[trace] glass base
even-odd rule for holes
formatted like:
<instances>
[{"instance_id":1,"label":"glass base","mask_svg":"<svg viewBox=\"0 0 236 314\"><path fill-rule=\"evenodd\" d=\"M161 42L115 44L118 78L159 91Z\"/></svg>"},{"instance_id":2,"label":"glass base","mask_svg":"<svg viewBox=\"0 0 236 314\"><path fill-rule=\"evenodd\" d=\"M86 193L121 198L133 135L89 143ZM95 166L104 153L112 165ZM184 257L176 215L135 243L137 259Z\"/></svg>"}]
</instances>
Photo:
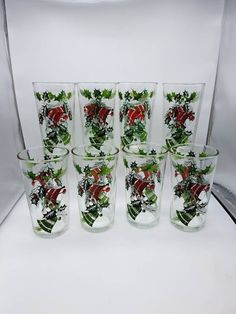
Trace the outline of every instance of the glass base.
<instances>
[{"instance_id":1,"label":"glass base","mask_svg":"<svg viewBox=\"0 0 236 314\"><path fill-rule=\"evenodd\" d=\"M153 216L152 219L138 219L139 217L136 218L136 220L131 219L129 216L130 215L127 215L127 219L130 224L138 228L142 229L146 229L151 228L157 225L159 221L159 217Z\"/></svg>"},{"instance_id":2,"label":"glass base","mask_svg":"<svg viewBox=\"0 0 236 314\"><path fill-rule=\"evenodd\" d=\"M47 238L47 239L51 238L55 238L63 234L68 230L68 226L65 227L65 228L61 230L56 232L50 233L41 232L34 228L33 229L34 234L35 234L40 237L43 238Z\"/></svg>"},{"instance_id":3,"label":"glass base","mask_svg":"<svg viewBox=\"0 0 236 314\"><path fill-rule=\"evenodd\" d=\"M170 219L172 225L178 229L182 231L189 232L193 232L201 230L204 226L205 224L205 220L202 224L195 226L188 226L184 225L177 219L172 218L171 221Z\"/></svg>"},{"instance_id":4,"label":"glass base","mask_svg":"<svg viewBox=\"0 0 236 314\"><path fill-rule=\"evenodd\" d=\"M106 216L107 215L103 215L103 216L97 218L93 224L92 226L88 225L82 218L81 220L81 224L83 228L87 231L94 233L104 232L105 231L109 229L110 229L114 222L114 219L111 220L111 218Z\"/></svg>"},{"instance_id":5,"label":"glass base","mask_svg":"<svg viewBox=\"0 0 236 314\"><path fill-rule=\"evenodd\" d=\"M111 223L108 225L103 227L97 228L99 227L95 228L97 227L88 227L90 226L83 224L85 223L81 223L82 226L84 230L85 230L92 233L98 233L106 231L112 227L113 223Z\"/></svg>"}]
</instances>

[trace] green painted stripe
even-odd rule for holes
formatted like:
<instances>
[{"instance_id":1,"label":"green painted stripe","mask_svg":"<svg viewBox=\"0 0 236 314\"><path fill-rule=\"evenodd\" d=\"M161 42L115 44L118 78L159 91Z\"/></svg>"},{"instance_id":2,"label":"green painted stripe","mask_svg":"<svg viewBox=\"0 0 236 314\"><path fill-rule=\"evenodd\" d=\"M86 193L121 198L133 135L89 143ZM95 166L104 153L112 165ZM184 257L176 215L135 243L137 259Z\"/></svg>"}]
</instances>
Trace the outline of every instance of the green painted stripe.
<instances>
[{"instance_id":1,"label":"green painted stripe","mask_svg":"<svg viewBox=\"0 0 236 314\"><path fill-rule=\"evenodd\" d=\"M134 207L133 205L129 204L128 203L127 208L128 212L130 216L134 221L138 215L139 215L142 210L141 206L139 207Z\"/></svg>"},{"instance_id":2,"label":"green painted stripe","mask_svg":"<svg viewBox=\"0 0 236 314\"><path fill-rule=\"evenodd\" d=\"M81 213L84 220L91 228L98 217L99 215L98 211L95 211L91 212L83 212Z\"/></svg>"},{"instance_id":3,"label":"green painted stripe","mask_svg":"<svg viewBox=\"0 0 236 314\"><path fill-rule=\"evenodd\" d=\"M145 188L144 193L144 194L148 199L148 200L150 203L151 204L157 203L156 202L158 198L157 195L153 192L154 191L148 188Z\"/></svg>"},{"instance_id":4,"label":"green painted stripe","mask_svg":"<svg viewBox=\"0 0 236 314\"><path fill-rule=\"evenodd\" d=\"M177 216L182 223L187 226L196 215L196 212L192 213L188 213L185 211L179 211L177 210L176 212Z\"/></svg>"},{"instance_id":5,"label":"green painted stripe","mask_svg":"<svg viewBox=\"0 0 236 314\"><path fill-rule=\"evenodd\" d=\"M45 219L37 220L38 224L42 230L43 229L46 232L51 233L53 228L57 221L57 217L53 218L55 219Z\"/></svg>"}]
</instances>

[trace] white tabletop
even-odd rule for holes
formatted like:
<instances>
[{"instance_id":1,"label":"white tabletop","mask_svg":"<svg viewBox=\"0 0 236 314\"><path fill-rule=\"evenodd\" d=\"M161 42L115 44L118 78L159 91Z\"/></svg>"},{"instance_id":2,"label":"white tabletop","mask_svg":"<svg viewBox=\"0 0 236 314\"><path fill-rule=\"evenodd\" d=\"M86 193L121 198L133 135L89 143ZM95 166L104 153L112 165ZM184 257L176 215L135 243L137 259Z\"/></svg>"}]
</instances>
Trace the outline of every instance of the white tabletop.
<instances>
[{"instance_id":1,"label":"white tabletop","mask_svg":"<svg viewBox=\"0 0 236 314\"><path fill-rule=\"evenodd\" d=\"M25 195L21 198L16 207L0 227L0 314L90 314L94 313L109 314L186 314L236 314L236 228L233 222L213 196L210 202L206 226L200 231L193 233L182 232L172 226L169 221L169 194L165 191L160 222L156 227L145 230L135 228L126 222L124 192L119 178L119 187L117 193L116 217L114 226L108 231L97 234L87 232L79 225L78 207L74 189L71 193L71 221L69 230L65 234L53 239L43 239L35 235L32 231ZM71 178L72 186L75 179Z\"/></svg>"}]
</instances>

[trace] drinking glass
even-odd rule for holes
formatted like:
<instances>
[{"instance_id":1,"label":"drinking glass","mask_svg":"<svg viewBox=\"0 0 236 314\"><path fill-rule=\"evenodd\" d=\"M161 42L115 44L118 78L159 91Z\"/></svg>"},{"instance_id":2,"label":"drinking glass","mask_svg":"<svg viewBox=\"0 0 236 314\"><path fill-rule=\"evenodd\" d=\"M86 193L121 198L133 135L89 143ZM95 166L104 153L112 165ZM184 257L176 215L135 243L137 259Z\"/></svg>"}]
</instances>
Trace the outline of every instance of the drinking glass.
<instances>
[{"instance_id":1,"label":"drinking glass","mask_svg":"<svg viewBox=\"0 0 236 314\"><path fill-rule=\"evenodd\" d=\"M93 145L84 145L72 148L73 160L77 175L78 183L78 197L80 213L80 218L82 226L88 231L97 232L106 230L113 224L115 208L116 184L116 172L118 153L119 149L108 144L101 146L99 151Z\"/></svg>"},{"instance_id":2,"label":"drinking glass","mask_svg":"<svg viewBox=\"0 0 236 314\"><path fill-rule=\"evenodd\" d=\"M148 142L150 135L153 105L155 101L157 83L128 83L118 83L119 108L119 112L121 139L121 146L126 146L131 144L135 144Z\"/></svg>"},{"instance_id":3,"label":"drinking glass","mask_svg":"<svg viewBox=\"0 0 236 314\"><path fill-rule=\"evenodd\" d=\"M164 174L165 170L166 156L166 150L156 145L149 143L132 145L123 147L123 157L126 173L125 183L127 199L127 217L129 222L135 226L144 228L154 226L158 221L160 216L160 212L162 192Z\"/></svg>"},{"instance_id":4,"label":"drinking glass","mask_svg":"<svg viewBox=\"0 0 236 314\"><path fill-rule=\"evenodd\" d=\"M84 145L91 145L99 149L103 145L107 144L112 145L114 136L114 111L115 105L116 87L116 83L79 83L78 88L80 111L80 117L76 117L82 124L83 135L82 133Z\"/></svg>"},{"instance_id":5,"label":"drinking glass","mask_svg":"<svg viewBox=\"0 0 236 314\"><path fill-rule=\"evenodd\" d=\"M171 154L171 166L172 188L172 201L170 215L171 222L178 228L185 231L192 231L200 229L204 226L206 218L207 209L210 198L212 185L217 162L219 151L211 146L203 145L197 145L191 144L189 145L182 145L175 147L175 150Z\"/></svg>"},{"instance_id":6,"label":"drinking glass","mask_svg":"<svg viewBox=\"0 0 236 314\"><path fill-rule=\"evenodd\" d=\"M75 83L57 83L35 82L33 86L35 98L38 110L38 115L41 133L44 145L54 147L59 146L63 146L69 148L72 141L72 123L74 106L75 88Z\"/></svg>"},{"instance_id":7,"label":"drinking glass","mask_svg":"<svg viewBox=\"0 0 236 314\"><path fill-rule=\"evenodd\" d=\"M68 156L69 152L68 149L61 147L36 147L26 149L18 153L17 157L18 157L23 174L25 190L31 217L33 231L38 235L42 237L54 237L64 232L68 227L69 218L68 220L69 213L67 176Z\"/></svg>"},{"instance_id":8,"label":"drinking glass","mask_svg":"<svg viewBox=\"0 0 236 314\"><path fill-rule=\"evenodd\" d=\"M169 149L174 146L183 144L194 143L196 134L201 103L205 84L172 84L166 83L163 84L164 104L164 115L163 119L164 123L164 134L166 145Z\"/></svg>"}]
</instances>

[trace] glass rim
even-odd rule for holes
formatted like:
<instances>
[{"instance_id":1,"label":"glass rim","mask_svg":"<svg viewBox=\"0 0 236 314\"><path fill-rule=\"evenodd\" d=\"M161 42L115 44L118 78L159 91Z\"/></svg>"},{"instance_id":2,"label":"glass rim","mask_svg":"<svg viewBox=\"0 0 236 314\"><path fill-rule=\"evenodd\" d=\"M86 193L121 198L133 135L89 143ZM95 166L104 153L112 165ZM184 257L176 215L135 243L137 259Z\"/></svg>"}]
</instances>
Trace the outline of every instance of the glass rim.
<instances>
[{"instance_id":1,"label":"glass rim","mask_svg":"<svg viewBox=\"0 0 236 314\"><path fill-rule=\"evenodd\" d=\"M176 150L172 151L169 151L171 156L175 156L175 157L184 159L185 158L191 160L198 159L198 158L202 160L208 159L212 159L218 156L219 155L219 151L218 149L214 147L209 145L199 144L189 144L183 145L185 144L180 144L172 147L171 149L175 149L179 147L192 147L193 149L197 147L202 147L204 151L204 147L207 149L211 149L215 151L214 155L213 153L206 156L198 157L200 156L187 156L185 152L181 153L176 152Z\"/></svg>"},{"instance_id":2,"label":"glass rim","mask_svg":"<svg viewBox=\"0 0 236 314\"><path fill-rule=\"evenodd\" d=\"M143 81L121 81L117 82L118 85L127 84L141 84L139 85L144 84L148 84L159 85L160 83L152 81L145 81L147 82Z\"/></svg>"},{"instance_id":3,"label":"glass rim","mask_svg":"<svg viewBox=\"0 0 236 314\"><path fill-rule=\"evenodd\" d=\"M168 152L168 151L163 145L159 145L151 142L149 143L135 144L127 145L123 147L122 148L122 152L130 156L135 156L145 158L143 157L158 156L166 156ZM156 148L163 150L166 150L163 152L157 152L154 154L145 155L138 153L127 151L126 148L134 146L138 147L139 146L145 146L143 145L148 145L153 146L154 150Z\"/></svg>"},{"instance_id":4,"label":"glass rim","mask_svg":"<svg viewBox=\"0 0 236 314\"><path fill-rule=\"evenodd\" d=\"M101 85L99 84L104 85L110 85L108 84L113 85L117 85L118 83L119 82L110 81L112 82L107 82L101 81L103 82L95 81L90 81L92 82L86 81L88 82L78 82L74 83L78 86L81 84L94 84Z\"/></svg>"},{"instance_id":5,"label":"glass rim","mask_svg":"<svg viewBox=\"0 0 236 314\"><path fill-rule=\"evenodd\" d=\"M61 160L67 156L68 156L70 151L67 148L59 146L54 146L56 147L50 146L33 146L24 149L17 153L17 158L21 161L25 161L29 163L44 163L60 161ZM42 158L36 159L24 158L21 156L24 152L25 153L39 149L43 149L42 150L45 148L48 149L48 148L52 149L59 149L65 152L59 156L54 157L47 159Z\"/></svg>"},{"instance_id":6,"label":"glass rim","mask_svg":"<svg viewBox=\"0 0 236 314\"><path fill-rule=\"evenodd\" d=\"M76 83L77 82L53 82L55 81L49 82L51 81L46 82L40 81L33 81L32 84L34 88L37 84L46 85L74 85L75 87Z\"/></svg>"},{"instance_id":7,"label":"glass rim","mask_svg":"<svg viewBox=\"0 0 236 314\"><path fill-rule=\"evenodd\" d=\"M186 83L183 82L182 84L181 82L175 83L164 82L163 81L162 86L169 85L181 85L179 86L183 85L192 86L200 85L204 86L207 84L204 82L188 83L190 82Z\"/></svg>"},{"instance_id":8,"label":"glass rim","mask_svg":"<svg viewBox=\"0 0 236 314\"><path fill-rule=\"evenodd\" d=\"M111 145L109 145L109 147L114 148L115 151L112 153L104 153L104 155L102 156L86 156L86 154L84 153L79 153L74 151L77 150L80 148L95 148L94 146L90 145L79 145L74 147L71 150L72 155L79 157L93 160L95 159L99 160L101 159L117 156L119 152L119 148L115 146Z\"/></svg>"}]
</instances>

